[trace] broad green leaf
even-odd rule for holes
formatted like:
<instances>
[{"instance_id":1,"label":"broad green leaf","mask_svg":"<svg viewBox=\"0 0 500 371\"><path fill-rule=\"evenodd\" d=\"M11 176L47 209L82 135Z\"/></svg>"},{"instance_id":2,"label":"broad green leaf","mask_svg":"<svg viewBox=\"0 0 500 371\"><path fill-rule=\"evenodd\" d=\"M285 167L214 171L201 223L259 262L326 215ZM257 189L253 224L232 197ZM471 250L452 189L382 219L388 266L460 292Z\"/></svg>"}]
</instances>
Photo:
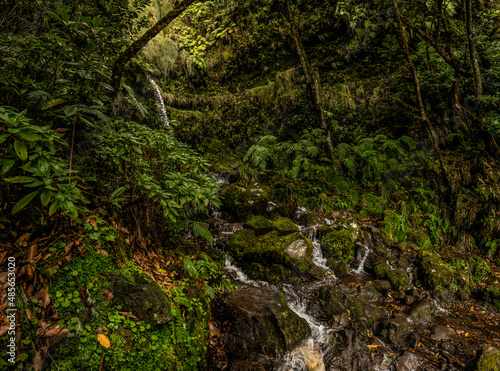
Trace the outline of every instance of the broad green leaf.
<instances>
[{"instance_id":1,"label":"broad green leaf","mask_svg":"<svg viewBox=\"0 0 500 371\"><path fill-rule=\"evenodd\" d=\"M49 216L51 216L56 212L59 207L60 203L60 200L56 199L52 204L49 210Z\"/></svg>"},{"instance_id":2,"label":"broad green leaf","mask_svg":"<svg viewBox=\"0 0 500 371\"><path fill-rule=\"evenodd\" d=\"M60 99L53 99L44 103L42 106L42 110L45 110L53 107L63 103L67 101L63 99L58 98Z\"/></svg>"},{"instance_id":3,"label":"broad green leaf","mask_svg":"<svg viewBox=\"0 0 500 371\"><path fill-rule=\"evenodd\" d=\"M18 177L4 178L4 180L10 183L27 183L32 182L37 180L36 178L27 176L16 176Z\"/></svg>"},{"instance_id":4,"label":"broad green leaf","mask_svg":"<svg viewBox=\"0 0 500 371\"><path fill-rule=\"evenodd\" d=\"M0 135L0 143L4 142L8 138L12 135L8 134L3 134L5 135Z\"/></svg>"},{"instance_id":5,"label":"broad green leaf","mask_svg":"<svg viewBox=\"0 0 500 371\"><path fill-rule=\"evenodd\" d=\"M16 139L14 143L14 149L19 158L24 161L28 158L27 148L24 142L19 141Z\"/></svg>"},{"instance_id":6,"label":"broad green leaf","mask_svg":"<svg viewBox=\"0 0 500 371\"><path fill-rule=\"evenodd\" d=\"M63 109L63 110L67 117L75 115L77 112L77 107L75 106L65 106Z\"/></svg>"},{"instance_id":7,"label":"broad green leaf","mask_svg":"<svg viewBox=\"0 0 500 371\"><path fill-rule=\"evenodd\" d=\"M111 194L110 198L112 198L112 199L117 197L122 194L125 190L125 187L121 187L117 189Z\"/></svg>"},{"instance_id":8,"label":"broad green leaf","mask_svg":"<svg viewBox=\"0 0 500 371\"><path fill-rule=\"evenodd\" d=\"M43 189L40 196L41 202L43 206L47 206L50 201L50 200L52 197L52 192L48 189Z\"/></svg>"},{"instance_id":9,"label":"broad green leaf","mask_svg":"<svg viewBox=\"0 0 500 371\"><path fill-rule=\"evenodd\" d=\"M12 211L12 214L14 214L21 210L23 208L37 195L39 191L38 190L36 191L31 193L24 197L20 200L17 202Z\"/></svg>"},{"instance_id":10,"label":"broad green leaf","mask_svg":"<svg viewBox=\"0 0 500 371\"><path fill-rule=\"evenodd\" d=\"M21 138L26 140L29 141L36 141L42 139L42 138L39 134L33 133L19 132L18 134Z\"/></svg>"},{"instance_id":11,"label":"broad green leaf","mask_svg":"<svg viewBox=\"0 0 500 371\"><path fill-rule=\"evenodd\" d=\"M2 162L3 164L2 170L2 174L6 174L12 167L15 163L15 160L6 160Z\"/></svg>"}]
</instances>

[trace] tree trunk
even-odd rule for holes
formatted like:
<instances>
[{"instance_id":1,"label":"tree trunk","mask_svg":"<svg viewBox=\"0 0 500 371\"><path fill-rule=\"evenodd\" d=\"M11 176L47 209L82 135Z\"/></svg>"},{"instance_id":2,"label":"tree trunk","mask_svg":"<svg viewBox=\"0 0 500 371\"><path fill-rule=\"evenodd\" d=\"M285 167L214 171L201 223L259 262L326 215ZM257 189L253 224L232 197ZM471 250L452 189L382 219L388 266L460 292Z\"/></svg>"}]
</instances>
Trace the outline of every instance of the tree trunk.
<instances>
[{"instance_id":1,"label":"tree trunk","mask_svg":"<svg viewBox=\"0 0 500 371\"><path fill-rule=\"evenodd\" d=\"M483 93L480 69L477 57L475 46L473 40L472 10L471 0L466 0L466 20L467 36L469 52L473 73L475 85L475 94L479 104L481 100Z\"/></svg>"},{"instance_id":2,"label":"tree trunk","mask_svg":"<svg viewBox=\"0 0 500 371\"><path fill-rule=\"evenodd\" d=\"M299 58L309 91L310 91L314 106L318 113L321 128L326 131L326 141L330 158L333 164L335 160L333 144L332 144L330 132L328 129L323 102L323 94L322 85L320 79L319 72L310 65L302 41L300 40L292 12L289 0L286 0L287 14L291 29L296 51Z\"/></svg>"},{"instance_id":3,"label":"tree trunk","mask_svg":"<svg viewBox=\"0 0 500 371\"><path fill-rule=\"evenodd\" d=\"M442 153L439 147L439 139L433 125L427 116L420 89L420 84L416 68L412 60L403 26L403 20L398 5L397 0L393 0L394 8L395 8L398 27L397 28L398 38L401 47L405 56L408 61L409 66L412 76L416 93L419 111L422 121L424 121L427 127L431 137L431 141L438 157L445 184L452 193L454 191L450 188L451 184L448 173L445 167Z\"/></svg>"},{"instance_id":4,"label":"tree trunk","mask_svg":"<svg viewBox=\"0 0 500 371\"><path fill-rule=\"evenodd\" d=\"M122 75L125 67L132 57L134 57L145 45L168 25L180 15L188 6L192 4L196 0L183 0L183 1L175 4L174 8L163 17L153 26L145 32L142 36L127 47L124 52L121 53L116 60L113 66L111 82L113 90L110 94L111 98L114 99L118 92L120 85Z\"/></svg>"}]
</instances>

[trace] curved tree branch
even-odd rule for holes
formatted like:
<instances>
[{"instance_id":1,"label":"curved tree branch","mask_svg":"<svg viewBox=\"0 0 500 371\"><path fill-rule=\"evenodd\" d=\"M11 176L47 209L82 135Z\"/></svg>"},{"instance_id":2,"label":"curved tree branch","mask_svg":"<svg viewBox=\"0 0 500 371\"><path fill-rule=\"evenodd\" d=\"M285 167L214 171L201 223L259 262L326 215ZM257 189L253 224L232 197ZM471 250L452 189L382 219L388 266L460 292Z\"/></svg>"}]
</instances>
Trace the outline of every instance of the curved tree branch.
<instances>
[{"instance_id":1,"label":"curved tree branch","mask_svg":"<svg viewBox=\"0 0 500 371\"><path fill-rule=\"evenodd\" d=\"M153 26L145 32L142 36L127 47L117 58L113 66L111 84L113 90L110 94L111 98L114 99L118 92L122 75L125 67L132 57L134 57L145 45L168 25L180 15L186 8L192 4L196 0L185 0L175 4L174 8L163 17Z\"/></svg>"}]
</instances>

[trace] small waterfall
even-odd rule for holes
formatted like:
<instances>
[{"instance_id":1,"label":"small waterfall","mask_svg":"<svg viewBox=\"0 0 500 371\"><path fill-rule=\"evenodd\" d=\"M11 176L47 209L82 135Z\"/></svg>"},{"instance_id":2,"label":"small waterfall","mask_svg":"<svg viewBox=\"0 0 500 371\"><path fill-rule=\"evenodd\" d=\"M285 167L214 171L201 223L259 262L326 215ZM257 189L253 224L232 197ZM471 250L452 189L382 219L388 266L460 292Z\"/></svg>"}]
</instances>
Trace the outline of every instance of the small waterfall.
<instances>
[{"instance_id":1,"label":"small waterfall","mask_svg":"<svg viewBox=\"0 0 500 371\"><path fill-rule=\"evenodd\" d=\"M236 280L242 283L256 287L264 286L268 286L268 283L263 281L255 281L250 279L242 270L231 263L230 259L226 256L225 265L225 269L231 272L235 275L235 280Z\"/></svg>"},{"instance_id":2,"label":"small waterfall","mask_svg":"<svg viewBox=\"0 0 500 371\"><path fill-rule=\"evenodd\" d=\"M313 263L319 267L326 271L330 271L330 269L327 265L327 259L323 255L320 244L321 242L318 236L317 228L321 226L321 224L317 224L309 227L303 226L298 226L301 233L311 241L313 246Z\"/></svg>"},{"instance_id":3,"label":"small waterfall","mask_svg":"<svg viewBox=\"0 0 500 371\"><path fill-rule=\"evenodd\" d=\"M170 124L163 100L161 92L159 88L153 79L150 79L150 82L153 88L156 101L157 107L160 117L161 120L165 128L169 129L170 125Z\"/></svg>"},{"instance_id":4,"label":"small waterfall","mask_svg":"<svg viewBox=\"0 0 500 371\"><path fill-rule=\"evenodd\" d=\"M272 212L272 211L277 205L277 204L271 201L269 201L267 206L266 210L268 213Z\"/></svg>"},{"instance_id":5,"label":"small waterfall","mask_svg":"<svg viewBox=\"0 0 500 371\"><path fill-rule=\"evenodd\" d=\"M436 312L441 313L447 314L451 313L447 310L441 307L434 298L430 297L431 301L434 306L436 310Z\"/></svg>"},{"instance_id":6,"label":"small waterfall","mask_svg":"<svg viewBox=\"0 0 500 371\"><path fill-rule=\"evenodd\" d=\"M292 285L283 283L282 288L286 295L289 308L307 321L311 329L311 337L291 352L285 355L284 359L279 371L325 371L324 354L328 346L329 335L333 330L329 329L326 325L317 322L313 317L308 314L307 305L294 291Z\"/></svg>"},{"instance_id":7,"label":"small waterfall","mask_svg":"<svg viewBox=\"0 0 500 371\"><path fill-rule=\"evenodd\" d=\"M302 214L303 213L308 210L304 207L299 206L297 210L296 211L294 218L297 220L299 220Z\"/></svg>"},{"instance_id":8,"label":"small waterfall","mask_svg":"<svg viewBox=\"0 0 500 371\"><path fill-rule=\"evenodd\" d=\"M351 271L356 274L361 274L366 273L364 270L364 266L369 255L370 251L370 249L367 243L366 242L364 243L358 243L357 245L362 247L363 249L364 250L358 252L358 258L360 261L359 265L355 270Z\"/></svg>"}]
</instances>

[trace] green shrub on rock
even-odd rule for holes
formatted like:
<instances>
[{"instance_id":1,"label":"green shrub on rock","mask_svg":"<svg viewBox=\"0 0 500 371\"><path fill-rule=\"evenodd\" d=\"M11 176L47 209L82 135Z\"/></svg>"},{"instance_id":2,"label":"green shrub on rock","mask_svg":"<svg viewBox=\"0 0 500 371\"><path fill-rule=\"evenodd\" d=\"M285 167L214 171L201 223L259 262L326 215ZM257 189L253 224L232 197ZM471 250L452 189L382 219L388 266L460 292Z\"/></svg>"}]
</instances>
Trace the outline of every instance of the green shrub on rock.
<instances>
[{"instance_id":1,"label":"green shrub on rock","mask_svg":"<svg viewBox=\"0 0 500 371\"><path fill-rule=\"evenodd\" d=\"M321 248L325 257L343 260L347 262L354 257L354 248L353 237L351 232L346 230L342 230L338 231L334 231L329 233L322 239L321 244Z\"/></svg>"}]
</instances>

